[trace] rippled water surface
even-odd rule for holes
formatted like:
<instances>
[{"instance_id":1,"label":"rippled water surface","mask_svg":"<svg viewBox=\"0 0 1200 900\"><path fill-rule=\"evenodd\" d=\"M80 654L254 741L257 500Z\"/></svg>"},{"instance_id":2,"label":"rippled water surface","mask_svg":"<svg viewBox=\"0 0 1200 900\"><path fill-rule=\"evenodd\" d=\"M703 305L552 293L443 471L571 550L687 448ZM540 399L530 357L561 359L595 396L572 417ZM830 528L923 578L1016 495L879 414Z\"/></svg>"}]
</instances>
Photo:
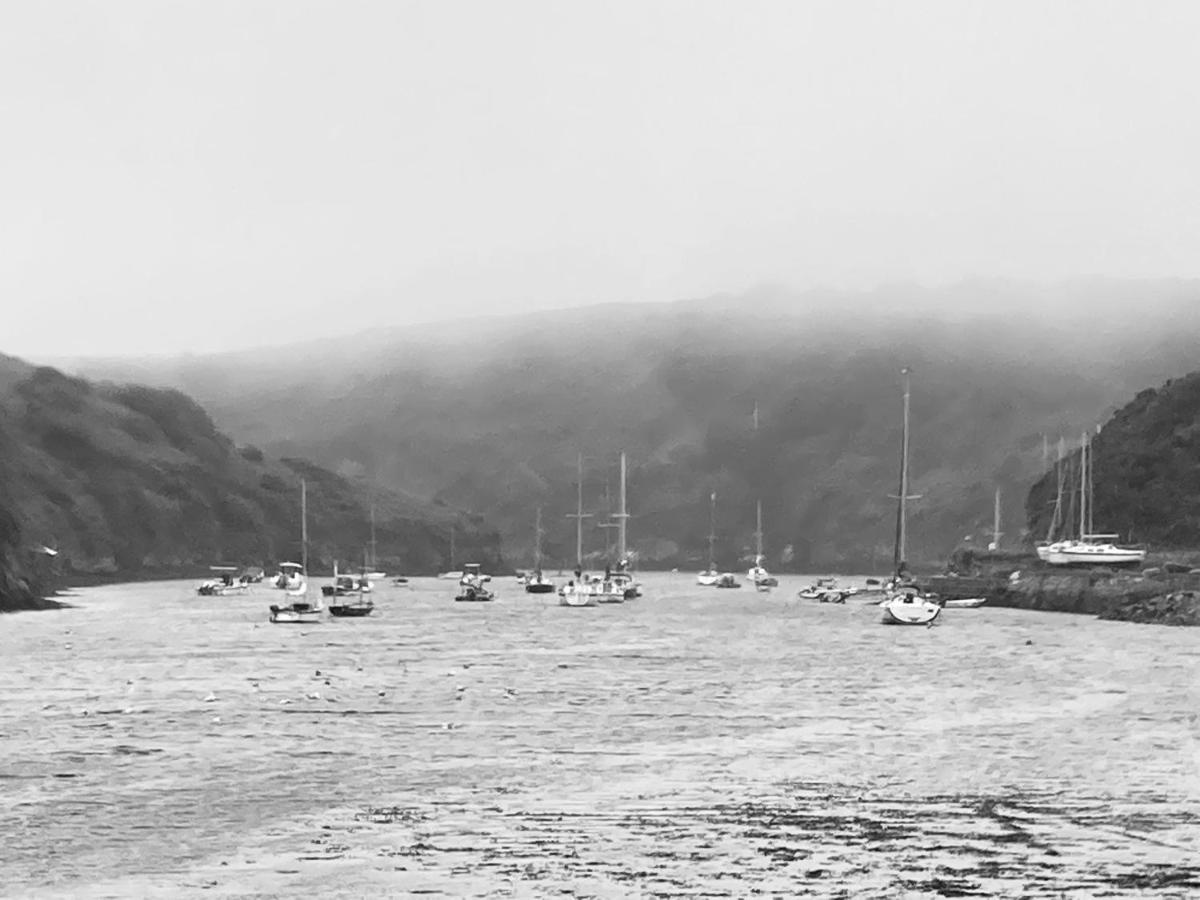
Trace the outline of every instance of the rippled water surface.
<instances>
[{"instance_id":1,"label":"rippled water surface","mask_svg":"<svg viewBox=\"0 0 1200 900\"><path fill-rule=\"evenodd\" d=\"M1200 746L1197 728L1200 633L1004 609L948 610L934 629L883 627L873 607L797 601L795 578L769 594L695 587L689 575L648 575L645 598L622 605L574 610L500 580L493 604L455 604L453 583L425 580L377 591L374 618L272 626L265 611L280 595L264 586L241 598L197 597L192 582L121 585L78 591L71 610L0 617L0 834L0 892L15 896L638 896L1190 896L1200 891Z\"/></svg>"}]
</instances>

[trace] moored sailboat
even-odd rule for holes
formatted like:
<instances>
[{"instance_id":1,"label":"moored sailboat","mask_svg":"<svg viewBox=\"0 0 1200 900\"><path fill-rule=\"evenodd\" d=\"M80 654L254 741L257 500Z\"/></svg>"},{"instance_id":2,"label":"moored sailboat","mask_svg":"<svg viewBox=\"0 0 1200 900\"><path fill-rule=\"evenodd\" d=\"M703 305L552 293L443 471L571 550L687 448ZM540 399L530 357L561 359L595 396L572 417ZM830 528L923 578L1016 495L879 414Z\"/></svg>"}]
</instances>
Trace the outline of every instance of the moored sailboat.
<instances>
[{"instance_id":1,"label":"moored sailboat","mask_svg":"<svg viewBox=\"0 0 1200 900\"><path fill-rule=\"evenodd\" d=\"M542 558L541 541L543 532L541 524L541 506L536 510L535 527L534 570L524 578L525 592L534 594L555 592L555 584L542 573Z\"/></svg>"},{"instance_id":2,"label":"moored sailboat","mask_svg":"<svg viewBox=\"0 0 1200 900\"><path fill-rule=\"evenodd\" d=\"M573 578L558 589L559 605L570 607L591 607L596 605L596 598L588 579L584 575L582 563L582 523L584 518L590 518L591 514L584 514L582 504L583 478L582 455L580 452L577 463L577 511L566 516L576 520L576 565Z\"/></svg>"},{"instance_id":3,"label":"moored sailboat","mask_svg":"<svg viewBox=\"0 0 1200 900\"><path fill-rule=\"evenodd\" d=\"M306 481L302 478L301 484L302 554L302 562L300 566L298 581L285 589L285 593L292 599L291 603L283 605L271 604L269 608L269 620L274 623L300 623L320 621L322 608L319 598L314 602L308 601L308 582L307 573L308 547Z\"/></svg>"},{"instance_id":4,"label":"moored sailboat","mask_svg":"<svg viewBox=\"0 0 1200 900\"><path fill-rule=\"evenodd\" d=\"M715 586L721 574L715 567L714 550L716 538L715 531L715 513L716 493L714 490L710 495L710 532L708 538L708 567L697 574L697 584L704 586Z\"/></svg>"},{"instance_id":5,"label":"moored sailboat","mask_svg":"<svg viewBox=\"0 0 1200 900\"><path fill-rule=\"evenodd\" d=\"M906 520L908 499L917 499L909 494L909 412L910 400L909 369L904 367L903 418L900 475L894 556L894 580L896 585L879 605L882 612L881 623L895 625L931 625L941 612L942 607L930 598L924 595L913 585L904 583L907 571L906 554L907 525Z\"/></svg>"}]
</instances>

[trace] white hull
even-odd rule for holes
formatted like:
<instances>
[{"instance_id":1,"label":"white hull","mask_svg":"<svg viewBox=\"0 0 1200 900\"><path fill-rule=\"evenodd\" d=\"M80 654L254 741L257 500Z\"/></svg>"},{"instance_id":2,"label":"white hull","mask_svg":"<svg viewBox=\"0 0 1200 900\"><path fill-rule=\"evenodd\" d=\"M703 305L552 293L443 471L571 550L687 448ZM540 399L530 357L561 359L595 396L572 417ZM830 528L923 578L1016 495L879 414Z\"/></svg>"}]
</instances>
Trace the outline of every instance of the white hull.
<instances>
[{"instance_id":1,"label":"white hull","mask_svg":"<svg viewBox=\"0 0 1200 900\"><path fill-rule=\"evenodd\" d=\"M697 584L703 586L714 586L720 577L720 573L709 571L701 572L697 574Z\"/></svg>"},{"instance_id":2,"label":"white hull","mask_svg":"<svg viewBox=\"0 0 1200 900\"><path fill-rule=\"evenodd\" d=\"M559 605L570 607L591 607L596 605L596 599L594 595L586 589L579 589L574 586L565 586L559 590Z\"/></svg>"},{"instance_id":3,"label":"white hull","mask_svg":"<svg viewBox=\"0 0 1200 900\"><path fill-rule=\"evenodd\" d=\"M449 571L447 572L439 573L437 577L444 580L461 580L463 573L462 571Z\"/></svg>"},{"instance_id":4,"label":"white hull","mask_svg":"<svg viewBox=\"0 0 1200 900\"><path fill-rule=\"evenodd\" d=\"M249 585L244 583L227 584L220 582L206 582L201 584L197 591L198 594L208 596L225 596L243 594L248 593Z\"/></svg>"},{"instance_id":5,"label":"white hull","mask_svg":"<svg viewBox=\"0 0 1200 900\"><path fill-rule=\"evenodd\" d=\"M896 597L879 604L882 614L881 620L883 624L904 625L929 625L937 618L941 611L941 606L928 600L920 598Z\"/></svg>"},{"instance_id":6,"label":"white hull","mask_svg":"<svg viewBox=\"0 0 1200 900\"><path fill-rule=\"evenodd\" d=\"M1145 561L1146 551L1141 549L1123 548L1110 544L1103 544L1074 541L1068 541L1037 548L1039 558L1052 565L1100 565L1134 565Z\"/></svg>"},{"instance_id":7,"label":"white hull","mask_svg":"<svg viewBox=\"0 0 1200 900\"><path fill-rule=\"evenodd\" d=\"M963 598L959 599L947 600L942 604L946 608L977 608L983 605L987 602L986 598Z\"/></svg>"}]
</instances>

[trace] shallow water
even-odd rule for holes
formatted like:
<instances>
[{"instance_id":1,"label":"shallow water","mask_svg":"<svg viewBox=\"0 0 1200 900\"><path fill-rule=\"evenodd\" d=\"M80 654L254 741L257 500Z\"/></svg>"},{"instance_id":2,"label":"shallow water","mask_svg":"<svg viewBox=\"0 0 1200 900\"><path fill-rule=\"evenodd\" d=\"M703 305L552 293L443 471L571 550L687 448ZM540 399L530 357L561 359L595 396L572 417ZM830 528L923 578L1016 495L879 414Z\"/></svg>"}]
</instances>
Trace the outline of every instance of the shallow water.
<instances>
[{"instance_id":1,"label":"shallow water","mask_svg":"<svg viewBox=\"0 0 1200 900\"><path fill-rule=\"evenodd\" d=\"M0 666L6 689L0 709L0 891L17 896L521 896L1012 896L1191 895L1200 889L1200 754L1197 712L1200 633L1006 609L947 610L934 629L883 627L873 606L798 601L795 592L812 579L787 578L770 594L697 588L688 574L646 576L646 597L622 605L572 609L498 578L494 604L455 604L453 583L428 579L376 591L376 616L308 625L271 625L265 609L281 595L262 585L244 597L197 597L190 581L123 585L78 591L75 609L0 617Z\"/></svg>"}]
</instances>

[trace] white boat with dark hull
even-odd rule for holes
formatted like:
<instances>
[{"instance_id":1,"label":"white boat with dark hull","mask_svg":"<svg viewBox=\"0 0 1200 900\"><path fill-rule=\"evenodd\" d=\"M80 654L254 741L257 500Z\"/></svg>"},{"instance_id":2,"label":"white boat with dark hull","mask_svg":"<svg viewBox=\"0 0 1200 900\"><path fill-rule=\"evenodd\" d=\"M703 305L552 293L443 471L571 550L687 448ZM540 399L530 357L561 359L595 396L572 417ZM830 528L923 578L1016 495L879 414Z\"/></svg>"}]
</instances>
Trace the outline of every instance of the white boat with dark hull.
<instances>
[{"instance_id":1,"label":"white boat with dark hull","mask_svg":"<svg viewBox=\"0 0 1200 900\"><path fill-rule=\"evenodd\" d=\"M531 594L554 593L555 585L550 579L546 578L542 570L542 557L541 542L543 531L541 524L541 506L536 509L535 526L534 572L523 575L521 579L526 592Z\"/></svg>"},{"instance_id":2,"label":"white boat with dark hull","mask_svg":"<svg viewBox=\"0 0 1200 900\"><path fill-rule=\"evenodd\" d=\"M881 623L891 625L932 625L943 609L933 598L923 594L913 585L903 584L907 570L906 555L906 516L908 500L917 498L909 493L909 412L910 402L909 369L904 367L903 416L900 479L897 501L896 535L894 555L894 587L888 591L886 597L879 605L882 611Z\"/></svg>"},{"instance_id":3,"label":"white boat with dark hull","mask_svg":"<svg viewBox=\"0 0 1200 900\"><path fill-rule=\"evenodd\" d=\"M311 623L321 621L323 609L319 598L314 601L308 600L307 563L308 537L307 528L306 483L302 478L301 484L302 552L302 560L297 577L298 583L293 583L285 588L285 593L292 599L290 603L282 604L271 604L269 608L269 620L274 623ZM281 564L281 570L286 566L293 567L294 564Z\"/></svg>"}]
</instances>

